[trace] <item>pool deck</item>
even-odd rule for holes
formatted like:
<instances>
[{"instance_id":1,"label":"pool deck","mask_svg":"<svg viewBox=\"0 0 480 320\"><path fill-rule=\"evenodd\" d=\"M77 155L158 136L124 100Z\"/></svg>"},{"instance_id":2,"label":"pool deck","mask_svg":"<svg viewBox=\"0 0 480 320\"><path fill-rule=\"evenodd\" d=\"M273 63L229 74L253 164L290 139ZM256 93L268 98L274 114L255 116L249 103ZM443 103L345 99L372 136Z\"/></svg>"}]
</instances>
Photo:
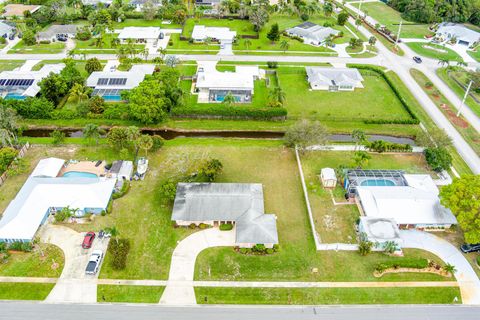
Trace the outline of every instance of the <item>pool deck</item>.
<instances>
[{"instance_id":1,"label":"pool deck","mask_svg":"<svg viewBox=\"0 0 480 320\"><path fill-rule=\"evenodd\" d=\"M95 174L99 176L105 175L106 172L105 167L106 163L104 160L98 167L94 167L97 162L98 161L80 161L76 163L70 163L65 167L63 167L59 174L59 176L63 176L65 173L74 171L81 172L86 172Z\"/></svg>"}]
</instances>

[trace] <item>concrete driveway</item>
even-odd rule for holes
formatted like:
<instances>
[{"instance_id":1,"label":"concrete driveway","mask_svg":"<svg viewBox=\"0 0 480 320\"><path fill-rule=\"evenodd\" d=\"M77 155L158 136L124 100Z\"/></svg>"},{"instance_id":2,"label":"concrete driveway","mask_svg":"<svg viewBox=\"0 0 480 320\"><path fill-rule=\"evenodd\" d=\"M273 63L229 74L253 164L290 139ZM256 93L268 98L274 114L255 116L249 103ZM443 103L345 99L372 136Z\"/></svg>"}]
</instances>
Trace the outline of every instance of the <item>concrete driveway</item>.
<instances>
[{"instance_id":1,"label":"concrete driveway","mask_svg":"<svg viewBox=\"0 0 480 320\"><path fill-rule=\"evenodd\" d=\"M193 287L193 283L196 258L200 252L208 248L224 246L229 246L233 247L235 244L235 231L221 231L217 228L212 228L194 233L183 240L178 244L173 253L171 263L169 277L165 290L160 300L160 304L179 305L192 305L196 304L195 294Z\"/></svg>"},{"instance_id":2,"label":"concrete driveway","mask_svg":"<svg viewBox=\"0 0 480 320\"><path fill-rule=\"evenodd\" d=\"M463 304L480 305L480 281L472 267L457 248L445 240L442 239L429 233L415 230L401 230L401 237L404 242L403 248L413 248L422 249L434 253L445 262L455 266L456 270L455 276L459 285L462 297Z\"/></svg>"},{"instance_id":3,"label":"concrete driveway","mask_svg":"<svg viewBox=\"0 0 480 320\"><path fill-rule=\"evenodd\" d=\"M108 245L108 239L101 239L96 238L91 249L83 249L81 246L85 233L79 233L67 227L48 224L42 227L40 231L40 237L43 242L54 244L63 250L65 258L65 265L61 275L57 283L48 296L45 301L53 303L63 302L78 303L95 303L97 300L97 287L96 282L99 272L94 276L89 276L85 274L85 269L90 255L93 250L100 249L105 253Z\"/></svg>"}]
</instances>

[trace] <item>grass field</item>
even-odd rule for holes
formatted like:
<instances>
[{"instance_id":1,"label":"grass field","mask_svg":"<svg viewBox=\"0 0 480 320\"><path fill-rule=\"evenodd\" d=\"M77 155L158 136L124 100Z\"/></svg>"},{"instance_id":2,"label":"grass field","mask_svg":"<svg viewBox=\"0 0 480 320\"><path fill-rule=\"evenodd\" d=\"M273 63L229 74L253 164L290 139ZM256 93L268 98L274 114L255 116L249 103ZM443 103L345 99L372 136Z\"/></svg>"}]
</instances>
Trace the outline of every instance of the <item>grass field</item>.
<instances>
[{"instance_id":1,"label":"grass field","mask_svg":"<svg viewBox=\"0 0 480 320\"><path fill-rule=\"evenodd\" d=\"M326 167L337 168L341 165L354 167L352 157L354 153L342 152L309 151L302 155L302 164L309 195L310 203L312 207L316 229L321 238L322 242L329 243L357 243L356 234L354 229L356 222L360 215L355 204L347 205L334 206L329 192L321 186L319 177L321 169ZM422 154L371 154L372 157L364 167L366 169L402 169L409 173L431 173ZM333 194L337 202L341 202L345 201L344 194L344 189L338 185Z\"/></svg>"},{"instance_id":2,"label":"grass field","mask_svg":"<svg viewBox=\"0 0 480 320\"><path fill-rule=\"evenodd\" d=\"M148 286L108 285L97 285L97 302L111 302L134 303L158 303L162 294L164 290L164 287Z\"/></svg>"},{"instance_id":3,"label":"grass field","mask_svg":"<svg viewBox=\"0 0 480 320\"><path fill-rule=\"evenodd\" d=\"M478 62L480 62L480 50L478 49L475 51L467 51L468 54L474 59Z\"/></svg>"},{"instance_id":4,"label":"grass field","mask_svg":"<svg viewBox=\"0 0 480 320\"><path fill-rule=\"evenodd\" d=\"M39 244L31 253L12 253L6 263L0 264L0 276L31 277L59 277L63 269L64 261L64 256L61 249L53 245Z\"/></svg>"},{"instance_id":5,"label":"grass field","mask_svg":"<svg viewBox=\"0 0 480 320\"><path fill-rule=\"evenodd\" d=\"M454 51L448 48L435 44L431 43L413 42L409 42L405 44L416 53L419 55L429 58L440 60L441 59L446 59L450 61L463 61L463 59Z\"/></svg>"},{"instance_id":6,"label":"grass field","mask_svg":"<svg viewBox=\"0 0 480 320\"><path fill-rule=\"evenodd\" d=\"M362 11L366 13L381 24L385 25L387 28L397 34L399 26L400 21L403 20L400 15L400 13L387 5L381 2L374 2L370 3L363 3L361 9ZM422 38L426 35L431 33L428 29L428 25L424 24L419 24L412 22L404 21L403 23L400 38ZM360 3L357 3L353 5L358 8Z\"/></svg>"},{"instance_id":7,"label":"grass field","mask_svg":"<svg viewBox=\"0 0 480 320\"><path fill-rule=\"evenodd\" d=\"M48 295L53 288L54 284L37 283L0 283L0 300L44 300Z\"/></svg>"},{"instance_id":8,"label":"grass field","mask_svg":"<svg viewBox=\"0 0 480 320\"><path fill-rule=\"evenodd\" d=\"M3 60L5 61L0 61L0 71L10 71L21 66L26 62L22 60Z\"/></svg>"},{"instance_id":9,"label":"grass field","mask_svg":"<svg viewBox=\"0 0 480 320\"><path fill-rule=\"evenodd\" d=\"M437 288L433 287L403 288L221 288L196 287L195 291L197 299L197 303L202 304L278 304L285 305L356 304L451 304L456 296L459 300L455 303L461 303L461 297L459 287L449 287Z\"/></svg>"},{"instance_id":10,"label":"grass field","mask_svg":"<svg viewBox=\"0 0 480 320\"><path fill-rule=\"evenodd\" d=\"M8 51L8 53L15 54L25 54L29 53L42 54L48 54L61 53L65 48L65 43L61 42L55 42L48 44L37 44L30 46L24 44L23 40L19 41L13 48Z\"/></svg>"},{"instance_id":11,"label":"grass field","mask_svg":"<svg viewBox=\"0 0 480 320\"><path fill-rule=\"evenodd\" d=\"M308 118L321 120L344 121L359 121L371 119L409 119L410 117L403 107L398 99L383 78L370 72L362 72L364 80L363 84L364 88L358 88L354 91L336 92L332 92L320 90L310 90L306 75L305 68L278 68L279 85L284 90L286 97L286 102L285 106L289 112L288 116L293 119Z\"/></svg>"},{"instance_id":12,"label":"grass field","mask_svg":"<svg viewBox=\"0 0 480 320\"><path fill-rule=\"evenodd\" d=\"M119 35L117 34L105 34L103 38L104 40L102 47L97 47L95 44L95 38L91 38L90 40L80 41L82 40L75 40L76 44L75 49L74 49L76 53L85 53L89 52L94 53L103 53L101 52L110 53L115 53L118 47L112 47L111 41ZM139 44L135 44L136 49L143 49L145 45Z\"/></svg>"}]
</instances>

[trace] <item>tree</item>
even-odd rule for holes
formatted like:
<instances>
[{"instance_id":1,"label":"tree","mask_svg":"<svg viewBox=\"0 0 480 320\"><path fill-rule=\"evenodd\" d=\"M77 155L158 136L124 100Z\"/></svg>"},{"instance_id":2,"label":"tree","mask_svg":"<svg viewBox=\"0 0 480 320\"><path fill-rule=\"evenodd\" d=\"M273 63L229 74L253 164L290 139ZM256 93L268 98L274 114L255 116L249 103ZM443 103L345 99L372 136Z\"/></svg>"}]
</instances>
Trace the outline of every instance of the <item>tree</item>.
<instances>
[{"instance_id":1,"label":"tree","mask_svg":"<svg viewBox=\"0 0 480 320\"><path fill-rule=\"evenodd\" d=\"M50 133L50 136L53 140L52 144L57 145L62 144L65 140L65 139L66 136L64 132L57 130L55 130Z\"/></svg>"},{"instance_id":2,"label":"tree","mask_svg":"<svg viewBox=\"0 0 480 320\"><path fill-rule=\"evenodd\" d=\"M168 55L165 60L165 64L170 67L173 68L178 64L179 64L180 60L177 57L173 55Z\"/></svg>"},{"instance_id":3,"label":"tree","mask_svg":"<svg viewBox=\"0 0 480 320\"><path fill-rule=\"evenodd\" d=\"M145 20L153 20L155 17L157 10L156 11L157 8L153 1L151 0L149 0L145 2L142 7L142 12Z\"/></svg>"},{"instance_id":4,"label":"tree","mask_svg":"<svg viewBox=\"0 0 480 320\"><path fill-rule=\"evenodd\" d=\"M172 18L172 21L177 24L184 24L187 17L187 14L184 9L180 9L176 11L175 12Z\"/></svg>"},{"instance_id":5,"label":"tree","mask_svg":"<svg viewBox=\"0 0 480 320\"><path fill-rule=\"evenodd\" d=\"M355 25L357 28L357 30L362 23L362 20L359 18L358 17L355 21Z\"/></svg>"},{"instance_id":6,"label":"tree","mask_svg":"<svg viewBox=\"0 0 480 320\"><path fill-rule=\"evenodd\" d=\"M88 141L95 141L95 144L98 145L98 142L101 137L104 133L104 129L103 131L98 125L94 124L87 124L83 129L82 134L83 132L83 137Z\"/></svg>"},{"instance_id":7,"label":"tree","mask_svg":"<svg viewBox=\"0 0 480 320\"><path fill-rule=\"evenodd\" d=\"M373 247L373 243L367 240L365 235L361 234L360 236L360 240L358 248L358 250L361 256L365 256L371 253L372 247Z\"/></svg>"},{"instance_id":8,"label":"tree","mask_svg":"<svg viewBox=\"0 0 480 320\"><path fill-rule=\"evenodd\" d=\"M337 24L341 26L344 26L348 20L349 15L348 14L347 12L343 11L342 12L338 14L337 19Z\"/></svg>"},{"instance_id":9,"label":"tree","mask_svg":"<svg viewBox=\"0 0 480 320\"><path fill-rule=\"evenodd\" d=\"M10 102L10 106L16 110L18 114L25 118L32 119L47 119L51 118L51 112L55 110L55 105L44 97L36 98L30 97L22 101L14 101Z\"/></svg>"},{"instance_id":10,"label":"tree","mask_svg":"<svg viewBox=\"0 0 480 320\"><path fill-rule=\"evenodd\" d=\"M1 128L0 131L0 147L13 147L16 140L15 135L11 132L5 129Z\"/></svg>"},{"instance_id":11,"label":"tree","mask_svg":"<svg viewBox=\"0 0 480 320\"><path fill-rule=\"evenodd\" d=\"M278 23L276 23L272 25L270 30L267 34L267 38L271 41L274 42L279 40L280 39L280 35Z\"/></svg>"},{"instance_id":12,"label":"tree","mask_svg":"<svg viewBox=\"0 0 480 320\"><path fill-rule=\"evenodd\" d=\"M251 9L250 13L249 14L249 20L252 24L254 27L254 31L259 32L268 21L269 17L268 13L265 8L261 7L255 7L255 9Z\"/></svg>"},{"instance_id":13,"label":"tree","mask_svg":"<svg viewBox=\"0 0 480 320\"><path fill-rule=\"evenodd\" d=\"M360 144L364 144L367 140L367 137L364 131L360 129L354 129L352 132L351 136L352 138L355 142L355 151L359 149L358 148Z\"/></svg>"},{"instance_id":14,"label":"tree","mask_svg":"<svg viewBox=\"0 0 480 320\"><path fill-rule=\"evenodd\" d=\"M333 11L333 6L331 2L327 1L325 1L323 8L324 15L327 17L330 17L332 15Z\"/></svg>"},{"instance_id":15,"label":"tree","mask_svg":"<svg viewBox=\"0 0 480 320\"><path fill-rule=\"evenodd\" d=\"M281 106L284 104L286 97L286 96L283 90L279 86L275 86L269 93L270 103L274 106Z\"/></svg>"},{"instance_id":16,"label":"tree","mask_svg":"<svg viewBox=\"0 0 480 320\"><path fill-rule=\"evenodd\" d=\"M443 67L446 65L448 67L450 64L450 60L447 58L441 58L443 59L439 59L438 64Z\"/></svg>"},{"instance_id":17,"label":"tree","mask_svg":"<svg viewBox=\"0 0 480 320\"><path fill-rule=\"evenodd\" d=\"M123 149L127 147L130 141L129 140L129 133L126 127L112 127L109 131L107 135L107 140L111 147L112 146L116 151Z\"/></svg>"},{"instance_id":18,"label":"tree","mask_svg":"<svg viewBox=\"0 0 480 320\"><path fill-rule=\"evenodd\" d=\"M222 103L228 106L231 106L235 104L236 103L236 99L230 91L224 96Z\"/></svg>"},{"instance_id":19,"label":"tree","mask_svg":"<svg viewBox=\"0 0 480 320\"><path fill-rule=\"evenodd\" d=\"M450 209L456 217L460 227L461 227L464 232L465 241L468 243L480 243L480 175L465 175L460 178L455 179L450 185L443 186L440 190L440 197L442 205Z\"/></svg>"},{"instance_id":20,"label":"tree","mask_svg":"<svg viewBox=\"0 0 480 320\"><path fill-rule=\"evenodd\" d=\"M443 266L444 271L448 272L449 273L452 275L456 273L457 271L456 267L453 265L449 263L446 263L444 267Z\"/></svg>"},{"instance_id":21,"label":"tree","mask_svg":"<svg viewBox=\"0 0 480 320\"><path fill-rule=\"evenodd\" d=\"M353 160L357 168L361 168L368 163L368 162L371 158L371 156L365 151L358 150L354 152L353 156Z\"/></svg>"},{"instance_id":22,"label":"tree","mask_svg":"<svg viewBox=\"0 0 480 320\"><path fill-rule=\"evenodd\" d=\"M84 100L88 99L90 92L91 94L92 89L79 83L75 83L71 89L70 90L69 94L72 99L76 101L81 102Z\"/></svg>"},{"instance_id":23,"label":"tree","mask_svg":"<svg viewBox=\"0 0 480 320\"><path fill-rule=\"evenodd\" d=\"M29 29L25 30L25 31L22 36L22 40L25 44L26 45L30 46L36 44L36 40L35 33L31 30Z\"/></svg>"},{"instance_id":24,"label":"tree","mask_svg":"<svg viewBox=\"0 0 480 320\"><path fill-rule=\"evenodd\" d=\"M138 87L128 91L123 91L121 94L123 99L128 101L129 112L133 119L137 120L145 124L157 123L165 119L167 112L167 107L165 103L165 87L158 79L150 78L149 79L142 81Z\"/></svg>"},{"instance_id":25,"label":"tree","mask_svg":"<svg viewBox=\"0 0 480 320\"><path fill-rule=\"evenodd\" d=\"M17 125L18 118L16 110L13 109L4 105L0 104L0 129L7 131L10 135L14 137L14 140L16 140L16 133L18 129L18 123Z\"/></svg>"},{"instance_id":26,"label":"tree","mask_svg":"<svg viewBox=\"0 0 480 320\"><path fill-rule=\"evenodd\" d=\"M103 97L96 95L90 98L87 103L89 112L96 114L102 114L104 110L105 101L104 101Z\"/></svg>"},{"instance_id":27,"label":"tree","mask_svg":"<svg viewBox=\"0 0 480 320\"><path fill-rule=\"evenodd\" d=\"M370 46L374 46L377 40L374 36L371 36L368 41L368 42Z\"/></svg>"},{"instance_id":28,"label":"tree","mask_svg":"<svg viewBox=\"0 0 480 320\"><path fill-rule=\"evenodd\" d=\"M289 49L289 45L290 46L288 41L284 39L284 41L283 39L280 43L280 47L284 52L284 53Z\"/></svg>"},{"instance_id":29,"label":"tree","mask_svg":"<svg viewBox=\"0 0 480 320\"><path fill-rule=\"evenodd\" d=\"M67 83L61 75L51 72L46 78L42 79L39 83L40 91L41 95L47 99L55 104L57 104L62 97L68 92L68 88Z\"/></svg>"},{"instance_id":30,"label":"tree","mask_svg":"<svg viewBox=\"0 0 480 320\"><path fill-rule=\"evenodd\" d=\"M145 156L147 156L147 152L153 147L153 140L151 136L149 135L142 135L138 138L138 142L139 148L145 151Z\"/></svg>"},{"instance_id":31,"label":"tree","mask_svg":"<svg viewBox=\"0 0 480 320\"><path fill-rule=\"evenodd\" d=\"M73 216L78 209L73 209L68 206L61 209L61 210L56 212L54 218L55 218L55 222L63 222L69 218Z\"/></svg>"},{"instance_id":32,"label":"tree","mask_svg":"<svg viewBox=\"0 0 480 320\"><path fill-rule=\"evenodd\" d=\"M287 146L292 147L297 147L300 151L304 151L308 146L315 145L325 145L328 140L328 134L326 128L322 126L319 122L311 122L307 120L301 120L296 123L287 129L284 139Z\"/></svg>"},{"instance_id":33,"label":"tree","mask_svg":"<svg viewBox=\"0 0 480 320\"><path fill-rule=\"evenodd\" d=\"M214 181L217 176L217 175L221 173L223 169L223 164L217 159L211 159L206 161L200 166L199 170L199 174L207 179L207 181L212 182Z\"/></svg>"},{"instance_id":34,"label":"tree","mask_svg":"<svg viewBox=\"0 0 480 320\"><path fill-rule=\"evenodd\" d=\"M428 164L432 170L440 172L441 171L446 170L450 168L452 163L452 157L445 147L433 147L431 148L426 148L424 151L425 157Z\"/></svg>"},{"instance_id":35,"label":"tree","mask_svg":"<svg viewBox=\"0 0 480 320\"><path fill-rule=\"evenodd\" d=\"M244 45L247 50L249 50L252 43L251 42L249 39L245 39L244 41Z\"/></svg>"}]
</instances>

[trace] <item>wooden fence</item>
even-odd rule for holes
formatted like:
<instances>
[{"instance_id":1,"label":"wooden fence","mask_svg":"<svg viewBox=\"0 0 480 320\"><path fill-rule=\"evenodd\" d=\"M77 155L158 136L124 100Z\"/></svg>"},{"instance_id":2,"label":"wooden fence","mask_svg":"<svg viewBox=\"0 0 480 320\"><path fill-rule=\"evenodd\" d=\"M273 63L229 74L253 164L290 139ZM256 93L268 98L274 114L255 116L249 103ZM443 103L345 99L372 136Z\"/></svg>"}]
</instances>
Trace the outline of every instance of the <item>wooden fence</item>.
<instances>
[{"instance_id":1,"label":"wooden fence","mask_svg":"<svg viewBox=\"0 0 480 320\"><path fill-rule=\"evenodd\" d=\"M19 151L16 157L16 159L19 158L23 158L30 147L30 145L28 141ZM0 186L4 185L3 184L6 180L8 176L7 174L8 168L7 169L0 177Z\"/></svg>"}]
</instances>

